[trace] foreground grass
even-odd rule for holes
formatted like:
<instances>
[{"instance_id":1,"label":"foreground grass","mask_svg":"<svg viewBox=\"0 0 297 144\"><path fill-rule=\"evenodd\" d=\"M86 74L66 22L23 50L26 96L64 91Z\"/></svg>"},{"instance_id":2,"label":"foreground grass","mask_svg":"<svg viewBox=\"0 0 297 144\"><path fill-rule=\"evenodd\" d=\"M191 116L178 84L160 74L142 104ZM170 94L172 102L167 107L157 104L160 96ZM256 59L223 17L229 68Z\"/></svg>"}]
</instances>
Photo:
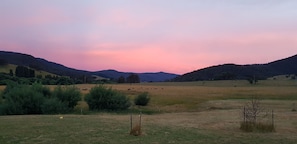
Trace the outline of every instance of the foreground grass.
<instances>
[{"instance_id":1,"label":"foreground grass","mask_svg":"<svg viewBox=\"0 0 297 144\"><path fill-rule=\"evenodd\" d=\"M62 120L59 115L40 115L18 116L0 116L0 143L4 144L9 143L17 144L18 143L28 144L35 143L44 143L42 144L53 143L59 144L68 143L90 143L113 144L119 143L124 144L138 143L155 144L175 143L182 144L203 143L214 144L219 143L224 144L236 144L240 143L245 144L253 143L272 144L287 143L285 144L296 143L297 137L295 134L296 131L291 132L261 133L246 133L239 131L239 126L237 120L228 121L229 118L224 116L220 118L209 114L216 114L224 111L214 111L213 112L197 113L183 113L152 115L143 115L143 135L138 137L129 135L129 115L123 115L102 114L94 115L64 115ZM232 114L232 111L225 111ZM177 119L172 119L174 117Z\"/></svg>"}]
</instances>

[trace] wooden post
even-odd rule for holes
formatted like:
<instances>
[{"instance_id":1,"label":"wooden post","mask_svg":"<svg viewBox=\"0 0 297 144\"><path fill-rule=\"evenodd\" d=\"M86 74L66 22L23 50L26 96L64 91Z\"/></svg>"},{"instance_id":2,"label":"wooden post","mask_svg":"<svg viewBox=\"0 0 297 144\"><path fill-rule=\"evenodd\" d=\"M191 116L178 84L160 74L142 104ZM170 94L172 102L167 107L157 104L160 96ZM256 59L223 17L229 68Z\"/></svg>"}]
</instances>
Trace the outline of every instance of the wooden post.
<instances>
[{"instance_id":1,"label":"wooden post","mask_svg":"<svg viewBox=\"0 0 297 144\"><path fill-rule=\"evenodd\" d=\"M272 125L274 128L274 116L273 109L271 112L271 117Z\"/></svg>"},{"instance_id":2,"label":"wooden post","mask_svg":"<svg viewBox=\"0 0 297 144\"><path fill-rule=\"evenodd\" d=\"M140 135L141 133L141 115L142 113L140 111L139 118L139 128L140 126L139 130Z\"/></svg>"},{"instance_id":3,"label":"wooden post","mask_svg":"<svg viewBox=\"0 0 297 144\"><path fill-rule=\"evenodd\" d=\"M244 106L243 115L244 119L244 123L246 123L246 110Z\"/></svg>"},{"instance_id":4,"label":"wooden post","mask_svg":"<svg viewBox=\"0 0 297 144\"><path fill-rule=\"evenodd\" d=\"M130 131L132 131L133 127L133 123L132 120L133 122L132 114L130 114Z\"/></svg>"}]
</instances>

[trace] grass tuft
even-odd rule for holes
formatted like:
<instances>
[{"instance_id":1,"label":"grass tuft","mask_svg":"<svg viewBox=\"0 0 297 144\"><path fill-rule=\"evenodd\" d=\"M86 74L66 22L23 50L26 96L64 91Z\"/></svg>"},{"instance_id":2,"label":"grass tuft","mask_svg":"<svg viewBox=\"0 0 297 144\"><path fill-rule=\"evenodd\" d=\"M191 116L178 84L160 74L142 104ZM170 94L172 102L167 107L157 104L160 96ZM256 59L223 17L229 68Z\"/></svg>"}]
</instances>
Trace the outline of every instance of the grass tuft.
<instances>
[{"instance_id":1,"label":"grass tuft","mask_svg":"<svg viewBox=\"0 0 297 144\"><path fill-rule=\"evenodd\" d=\"M241 122L240 127L241 130L245 132L264 132L262 133L269 132L275 132L275 128L273 124L269 123L264 123L258 122L260 123L246 122Z\"/></svg>"}]
</instances>

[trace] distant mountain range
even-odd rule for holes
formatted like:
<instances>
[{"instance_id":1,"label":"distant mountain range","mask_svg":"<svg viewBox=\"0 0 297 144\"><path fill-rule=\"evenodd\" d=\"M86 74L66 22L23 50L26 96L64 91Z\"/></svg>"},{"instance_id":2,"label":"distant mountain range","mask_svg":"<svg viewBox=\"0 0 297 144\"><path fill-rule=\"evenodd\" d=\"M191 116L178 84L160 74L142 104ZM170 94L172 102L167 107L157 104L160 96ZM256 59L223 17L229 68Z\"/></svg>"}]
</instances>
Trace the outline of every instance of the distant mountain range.
<instances>
[{"instance_id":1,"label":"distant mountain range","mask_svg":"<svg viewBox=\"0 0 297 144\"><path fill-rule=\"evenodd\" d=\"M279 75L297 74L297 55L290 57L272 62L265 64L242 65L230 64L226 64L214 66L209 67L201 69L188 73L184 74L173 79L172 81L189 81L210 80L221 80L242 79L248 79L252 78L261 79L267 79L267 78Z\"/></svg>"},{"instance_id":2,"label":"distant mountain range","mask_svg":"<svg viewBox=\"0 0 297 144\"><path fill-rule=\"evenodd\" d=\"M297 74L297 55L265 64L240 65L232 64L227 64L212 66L205 68L193 71L182 75L178 75L170 73L159 72L155 73L136 73L139 75L141 82L157 82L170 80L171 81L177 81L181 82L186 81L213 80L221 80L244 79L248 79L252 78L261 79L267 79L267 78L279 75ZM117 80L120 76L127 77L133 72L121 72L114 70L106 70L91 72L92 71L79 70L67 67L63 65L48 61L44 59L40 58L36 58L30 55L20 53L12 52L0 51L0 62L4 61L10 64L25 66L38 70L42 70L50 73L62 76L68 76L74 78L79 78L84 77L91 79L95 77Z\"/></svg>"},{"instance_id":3,"label":"distant mountain range","mask_svg":"<svg viewBox=\"0 0 297 144\"><path fill-rule=\"evenodd\" d=\"M36 58L30 55L26 54L18 53L14 52L0 51L0 60L10 64L25 66L38 70L42 70L50 73L62 76L68 76L74 78L82 78L80 77L92 78L96 76L108 79L117 80L120 76L127 77L133 72L121 72L114 70L105 70L93 72L89 71L73 69L57 63L51 62L41 58ZM141 83L142 82L158 82L163 81L170 80L178 76L178 75L170 73L158 72L156 73L136 73L139 75Z\"/></svg>"}]
</instances>

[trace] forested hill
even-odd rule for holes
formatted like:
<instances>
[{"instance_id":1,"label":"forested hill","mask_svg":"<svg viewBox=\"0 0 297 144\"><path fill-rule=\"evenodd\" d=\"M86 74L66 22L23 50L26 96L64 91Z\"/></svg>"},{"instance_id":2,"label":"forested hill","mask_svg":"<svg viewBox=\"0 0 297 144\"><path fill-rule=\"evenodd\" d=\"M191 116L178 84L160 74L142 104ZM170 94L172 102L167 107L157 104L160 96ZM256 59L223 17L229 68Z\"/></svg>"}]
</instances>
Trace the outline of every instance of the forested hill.
<instances>
[{"instance_id":1,"label":"forested hill","mask_svg":"<svg viewBox=\"0 0 297 144\"><path fill-rule=\"evenodd\" d=\"M78 70L71 68L67 67L63 65L52 62L50 62L44 59L38 58L36 58L30 55L26 54L19 53L13 52L0 51L0 61L2 61L2 63L14 64L15 65L24 66L32 68L32 69L41 70L54 74L62 76L76 77L83 76L91 76L91 73L86 71Z\"/></svg>"},{"instance_id":2,"label":"forested hill","mask_svg":"<svg viewBox=\"0 0 297 144\"><path fill-rule=\"evenodd\" d=\"M241 65L231 64L226 64L214 66L209 67L201 69L188 73L185 74L175 78L173 81L189 81L210 80L221 80L242 79L248 79L253 78L262 79L266 79L270 77L278 75L297 74L297 55L265 64Z\"/></svg>"},{"instance_id":3,"label":"forested hill","mask_svg":"<svg viewBox=\"0 0 297 144\"><path fill-rule=\"evenodd\" d=\"M37 70L41 70L54 74L62 76L68 76L74 78L80 78L84 77L89 78L91 79L94 75L115 80L122 76L127 77L131 72L127 73L123 72L119 72L115 70L107 70L92 72L83 70L79 70L67 67L63 65L53 62L51 62L41 58L36 58L30 55L26 54L18 53L14 52L0 51L0 63L14 64L15 65L24 66L32 68ZM169 73L157 72L159 73L138 73L139 77L140 77L140 81L149 81L153 82L158 81L163 81L172 79L179 75L177 75Z\"/></svg>"}]
</instances>

